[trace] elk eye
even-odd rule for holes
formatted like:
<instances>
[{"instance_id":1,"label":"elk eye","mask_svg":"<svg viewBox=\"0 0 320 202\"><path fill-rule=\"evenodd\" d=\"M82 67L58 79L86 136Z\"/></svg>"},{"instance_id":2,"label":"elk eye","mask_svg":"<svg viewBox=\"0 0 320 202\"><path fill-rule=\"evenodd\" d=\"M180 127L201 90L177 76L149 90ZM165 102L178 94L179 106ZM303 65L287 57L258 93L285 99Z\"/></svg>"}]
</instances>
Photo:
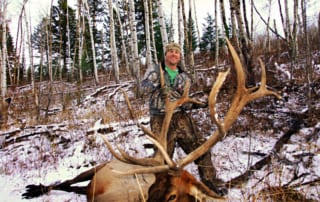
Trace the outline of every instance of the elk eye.
<instances>
[{"instance_id":1,"label":"elk eye","mask_svg":"<svg viewBox=\"0 0 320 202\"><path fill-rule=\"evenodd\" d=\"M176 195L174 194L175 195L170 195L170 196L167 201L170 202L168 201L172 201L176 199Z\"/></svg>"}]
</instances>

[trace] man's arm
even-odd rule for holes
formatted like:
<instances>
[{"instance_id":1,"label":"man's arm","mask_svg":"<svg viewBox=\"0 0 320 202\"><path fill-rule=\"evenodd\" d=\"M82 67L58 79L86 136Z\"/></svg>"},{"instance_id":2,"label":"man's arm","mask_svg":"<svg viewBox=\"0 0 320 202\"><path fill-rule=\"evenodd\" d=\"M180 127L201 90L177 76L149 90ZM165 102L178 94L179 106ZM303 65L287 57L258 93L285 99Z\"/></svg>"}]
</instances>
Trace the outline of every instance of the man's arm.
<instances>
[{"instance_id":1,"label":"man's arm","mask_svg":"<svg viewBox=\"0 0 320 202\"><path fill-rule=\"evenodd\" d=\"M159 87L160 83L159 76L159 66L155 64L156 65L154 65L150 67L146 70L145 74L141 83L141 88L143 92L141 93L146 94L152 92L155 88Z\"/></svg>"}]
</instances>

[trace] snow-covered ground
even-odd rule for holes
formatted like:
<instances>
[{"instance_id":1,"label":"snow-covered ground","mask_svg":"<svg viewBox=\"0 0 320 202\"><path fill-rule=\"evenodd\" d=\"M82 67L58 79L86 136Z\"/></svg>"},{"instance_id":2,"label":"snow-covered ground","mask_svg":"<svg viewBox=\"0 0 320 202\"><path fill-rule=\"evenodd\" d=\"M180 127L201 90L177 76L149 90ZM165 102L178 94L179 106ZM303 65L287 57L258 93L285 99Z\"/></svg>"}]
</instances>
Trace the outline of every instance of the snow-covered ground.
<instances>
[{"instance_id":1,"label":"snow-covered ground","mask_svg":"<svg viewBox=\"0 0 320 202\"><path fill-rule=\"evenodd\" d=\"M117 143L132 155L140 157L150 155L151 151L144 149L143 145L148 142L140 129L131 121L124 118L125 105L115 86L111 88L105 86L98 89L99 93L88 93L81 103L72 102L67 108L67 116L61 110L52 115L50 121L46 124L32 124L31 118L26 111L16 114L17 105L22 104L13 102L16 108L12 107L10 113L8 130L1 131L0 168L0 202L12 202L27 201L21 197L27 184L49 184L71 178L100 162L112 159L111 155L104 144L101 137L94 135L93 130L97 126L103 128L102 132L113 144ZM273 186L292 185L297 185L296 190L310 198L320 201L320 195L319 184L314 186L301 184L320 178L320 124L319 115L314 114L300 125L300 130L293 134L278 153L272 153L275 143L291 128L293 120L300 119L295 114L305 114L309 110L319 113L320 107L316 99L312 101L312 109L310 109L305 95L302 88L297 87L296 91L289 91L282 92L285 97L282 101L276 101L272 98L263 98L261 102L256 102L245 109L226 137L211 149L213 162L218 171L218 177L226 182L240 175L266 155L272 154L272 162L261 169L255 171L248 181L235 188L231 188L227 197L229 201L253 201L258 198L259 193L262 189ZM28 200L32 202L50 201L86 201L86 197L75 194L58 191L51 191L48 195ZM209 114L206 108L190 112L196 119L201 130L207 136L214 130L214 126L210 122ZM142 114L139 121L148 124L148 117L144 110L147 106L146 102L134 105ZM186 169L197 176L197 167L192 163ZM177 148L173 159L180 158L185 155L181 149ZM129 90L129 84L124 86ZM221 104L221 108L228 105ZM289 183L294 177L296 180ZM15 121L19 119L19 124Z\"/></svg>"}]
</instances>

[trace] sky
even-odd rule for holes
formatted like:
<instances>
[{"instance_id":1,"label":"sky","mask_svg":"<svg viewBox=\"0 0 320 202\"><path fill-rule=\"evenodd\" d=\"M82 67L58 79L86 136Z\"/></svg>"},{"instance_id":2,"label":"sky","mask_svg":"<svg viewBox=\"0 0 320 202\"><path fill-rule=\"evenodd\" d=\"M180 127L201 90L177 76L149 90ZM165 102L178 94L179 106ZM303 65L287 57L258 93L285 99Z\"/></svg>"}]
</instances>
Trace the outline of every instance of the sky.
<instances>
[{"instance_id":1,"label":"sky","mask_svg":"<svg viewBox=\"0 0 320 202\"><path fill-rule=\"evenodd\" d=\"M46 15L49 11L49 7L51 3L51 0L28 0L27 8L28 14L30 17L32 26L36 26L39 22L42 17ZM198 19L198 25L201 33L203 28L202 25L205 21L204 20L207 16L208 13L214 17L214 0L196 0L196 12ZM21 9L23 0L6 0L9 2L8 9L8 18L11 20L10 27L12 35L16 35L16 30L18 19ZM308 0L308 12L309 20L316 21L319 15L320 1L318 0ZM280 26L279 10L277 0L271 0L271 20L275 19ZM163 0L164 10L168 17L171 12L171 8L176 9L178 0ZM255 1L256 5L266 19L268 15L269 7L267 1ZM254 31L264 31L265 27L256 14L254 17ZM173 22L175 26L177 23L177 14L175 13ZM69 0L69 5L75 5L76 0ZM186 10L188 10L188 6L189 0L185 0ZM290 0L289 3L293 3ZM219 15L218 19L221 17ZM246 4L249 5L249 3Z\"/></svg>"}]
</instances>

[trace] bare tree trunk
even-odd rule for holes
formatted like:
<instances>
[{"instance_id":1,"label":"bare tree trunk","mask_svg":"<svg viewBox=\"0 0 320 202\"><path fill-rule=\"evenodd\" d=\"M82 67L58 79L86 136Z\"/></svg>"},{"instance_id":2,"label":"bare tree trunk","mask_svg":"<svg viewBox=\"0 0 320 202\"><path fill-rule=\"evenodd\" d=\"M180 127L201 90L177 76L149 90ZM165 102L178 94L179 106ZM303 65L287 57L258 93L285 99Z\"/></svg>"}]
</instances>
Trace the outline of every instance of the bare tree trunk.
<instances>
[{"instance_id":1,"label":"bare tree trunk","mask_svg":"<svg viewBox=\"0 0 320 202\"><path fill-rule=\"evenodd\" d=\"M113 9L112 0L108 0L109 11L110 19L110 45L112 66L113 67L115 79L117 84L120 83L119 72L118 60L116 48L115 36L114 27Z\"/></svg>"},{"instance_id":2,"label":"bare tree trunk","mask_svg":"<svg viewBox=\"0 0 320 202\"><path fill-rule=\"evenodd\" d=\"M241 58L242 53L241 55L240 51L240 47L239 44L237 37L237 28L235 16L235 5L234 0L229 0L230 7L231 23L232 39L232 40L234 43L235 47L240 54L239 54Z\"/></svg>"},{"instance_id":3,"label":"bare tree trunk","mask_svg":"<svg viewBox=\"0 0 320 202\"><path fill-rule=\"evenodd\" d=\"M135 77L136 81L136 88L137 86L136 92L136 96L140 97L139 96L140 90L140 79L141 81L140 74L140 64L138 52L138 45L136 28L135 11L134 4L134 0L129 0L129 10L130 16L129 14L131 29L131 38L132 44L133 62L133 76Z\"/></svg>"},{"instance_id":4,"label":"bare tree trunk","mask_svg":"<svg viewBox=\"0 0 320 202\"><path fill-rule=\"evenodd\" d=\"M74 67L70 65L70 64L72 60L71 59L71 49L70 34L69 17L68 0L67 1L67 12L66 17L67 23L66 27L67 25L67 41L68 39L67 48L67 61L65 62L67 62L66 66L68 71L70 69L71 71L71 73L70 77L71 81L72 81L74 77L73 72L74 72L73 68ZM69 68L71 67L71 69Z\"/></svg>"},{"instance_id":5,"label":"bare tree trunk","mask_svg":"<svg viewBox=\"0 0 320 202\"><path fill-rule=\"evenodd\" d=\"M301 5L302 23L303 31L305 48L306 58L306 77L308 88L308 95L310 98L311 94L311 85L313 81L312 61L312 55L310 49L310 45L307 27L307 11L306 0L301 0ZM311 103L308 103L310 108L312 108L312 107ZM310 111L312 111L311 109Z\"/></svg>"},{"instance_id":6,"label":"bare tree trunk","mask_svg":"<svg viewBox=\"0 0 320 202\"><path fill-rule=\"evenodd\" d=\"M15 83L17 85L19 85L20 79L20 61L23 44L24 39L23 35L22 26L22 15L24 11L24 8L22 8L19 15L18 25L17 29L16 38L16 45L15 43L16 51L16 59L14 69L15 67L15 78L16 76ZM19 41L19 45L18 43Z\"/></svg>"},{"instance_id":7,"label":"bare tree trunk","mask_svg":"<svg viewBox=\"0 0 320 202\"><path fill-rule=\"evenodd\" d=\"M178 0L178 29L179 39L179 43L182 47L183 44L184 36L184 32L182 28L183 28L183 19L182 14L183 10L182 12L181 1L183 0ZM181 66L184 71L186 68L184 53L184 49L182 48L181 51Z\"/></svg>"},{"instance_id":8,"label":"bare tree trunk","mask_svg":"<svg viewBox=\"0 0 320 202\"><path fill-rule=\"evenodd\" d=\"M198 24L198 19L196 9L197 11L196 7L195 0L193 0L194 13L195 17L195 22L197 34L198 43L200 46L200 38L201 40L200 32Z\"/></svg>"},{"instance_id":9,"label":"bare tree trunk","mask_svg":"<svg viewBox=\"0 0 320 202\"><path fill-rule=\"evenodd\" d=\"M92 27L93 26L89 12L90 12L89 7L87 1L88 0L85 0L84 3L84 5L86 9L88 22L89 22L89 28L91 43L93 64L94 74L96 84L99 84L99 80L97 67L96 62L95 45L93 36Z\"/></svg>"},{"instance_id":10,"label":"bare tree trunk","mask_svg":"<svg viewBox=\"0 0 320 202\"><path fill-rule=\"evenodd\" d=\"M78 19L77 23L78 23L77 27L78 35L78 44L79 48L78 53L78 64L79 80L82 84L83 79L82 64L82 55L84 40L85 24L84 15L80 12L82 12L83 2L82 0L78 0Z\"/></svg>"},{"instance_id":11,"label":"bare tree trunk","mask_svg":"<svg viewBox=\"0 0 320 202\"><path fill-rule=\"evenodd\" d=\"M165 52L164 47L165 49L165 46L168 42L168 38L167 34L165 21L164 16L163 8L162 4L162 0L158 0L157 3L158 1L159 17L159 21L160 25L161 33L163 48L163 52Z\"/></svg>"},{"instance_id":12,"label":"bare tree trunk","mask_svg":"<svg viewBox=\"0 0 320 202\"><path fill-rule=\"evenodd\" d=\"M152 47L154 58L155 63L158 64L158 60L157 51L155 43L155 40L153 28L154 27L153 22L153 16L152 12L153 14L152 0L147 1L149 2L149 8L150 12L149 13L150 17L149 15L150 25L151 29L150 30L151 33L150 34L152 43Z\"/></svg>"},{"instance_id":13,"label":"bare tree trunk","mask_svg":"<svg viewBox=\"0 0 320 202\"><path fill-rule=\"evenodd\" d=\"M242 0L243 6L242 5L243 10L244 26L246 31L245 34L246 32L246 37L250 40L251 35L250 32L251 34L249 27L249 23L247 17L246 1L247 0ZM251 18L251 21L253 21L253 18ZM239 0L239 4L240 6L240 2Z\"/></svg>"},{"instance_id":14,"label":"bare tree trunk","mask_svg":"<svg viewBox=\"0 0 320 202\"><path fill-rule=\"evenodd\" d=\"M246 33L244 28L248 26L244 25L240 8L241 7L240 2L240 0L233 0L232 9L235 15L237 22L237 26L239 33L240 44L241 50L241 56L246 68L247 74L248 83L249 85L253 85L255 84L253 68L252 59L252 49L251 40L246 36L250 36L250 33ZM249 29L245 29L248 31L249 31Z\"/></svg>"},{"instance_id":15,"label":"bare tree trunk","mask_svg":"<svg viewBox=\"0 0 320 202\"><path fill-rule=\"evenodd\" d=\"M117 1L115 1L116 6L117 10L117 18L120 28L119 27L121 40L122 48L122 55L123 59L125 62L125 68L127 73L130 74L129 64L127 51L125 41L123 32L123 28L120 16L120 10L119 5Z\"/></svg>"},{"instance_id":16,"label":"bare tree trunk","mask_svg":"<svg viewBox=\"0 0 320 202\"><path fill-rule=\"evenodd\" d=\"M5 97L7 93L7 79L6 75L7 57L7 48L6 44L7 40L6 38L7 32L6 28L7 28L6 18L7 6L8 4L6 0L2 0L0 3L0 12L1 10L0 20L2 27L2 39L1 43L2 49L0 49L0 54L1 72L1 76L0 74L1 80L0 86L1 88L1 96L2 100L0 100L0 102L5 101Z\"/></svg>"},{"instance_id":17,"label":"bare tree trunk","mask_svg":"<svg viewBox=\"0 0 320 202\"><path fill-rule=\"evenodd\" d=\"M293 75L294 63L296 63L296 59L298 51L297 33L298 28L297 30L298 13L298 0L294 0L294 10L293 8L294 16L293 20L292 37L292 43L291 41L292 47L292 54L293 64L291 66L291 76Z\"/></svg>"},{"instance_id":18,"label":"bare tree trunk","mask_svg":"<svg viewBox=\"0 0 320 202\"><path fill-rule=\"evenodd\" d=\"M190 62L190 67L192 79L193 81L197 81L195 70L194 60L194 56L192 40L192 22L191 24L192 15L191 0L189 0L189 31L188 29L189 33L188 35L189 37L189 48L188 46L189 51L187 52L189 52Z\"/></svg>"},{"instance_id":19,"label":"bare tree trunk","mask_svg":"<svg viewBox=\"0 0 320 202\"><path fill-rule=\"evenodd\" d=\"M281 1L279 0L278 1L279 8L280 10L280 14L283 26L284 33L285 35L285 39L288 45L289 53L289 55L291 59L291 63L290 72L291 72L290 77L290 82L292 79L293 68L296 58L296 53L297 55L296 49L297 51L296 42L296 35L297 30L296 26L297 26L296 22L297 18L297 0L294 0L294 13L293 26L291 30L291 26L289 13L288 2L287 0L284 0L285 14L285 18L283 17Z\"/></svg>"},{"instance_id":20,"label":"bare tree trunk","mask_svg":"<svg viewBox=\"0 0 320 202\"><path fill-rule=\"evenodd\" d=\"M49 51L48 52L48 65L50 81L51 83L53 80L53 76L52 59L52 36L51 32L52 33L51 29L52 29L51 25L52 15L52 11L53 1L55 0L51 0L51 5L49 26L45 26L50 28L48 29L50 30L46 30L47 42L48 43L47 46Z\"/></svg>"},{"instance_id":21,"label":"bare tree trunk","mask_svg":"<svg viewBox=\"0 0 320 202\"><path fill-rule=\"evenodd\" d=\"M35 94L35 81L34 74L33 57L33 50L32 46L31 33L30 33L32 29L31 28L31 22L29 26L29 23L28 18L26 12L24 12L25 20L26 32L27 36L27 40L29 55L30 67L31 81L32 93Z\"/></svg>"},{"instance_id":22,"label":"bare tree trunk","mask_svg":"<svg viewBox=\"0 0 320 202\"><path fill-rule=\"evenodd\" d=\"M222 22L224 29L225 36L229 38L230 37L228 24L225 12L224 4L224 0L219 0L220 2L220 10Z\"/></svg>"},{"instance_id":23,"label":"bare tree trunk","mask_svg":"<svg viewBox=\"0 0 320 202\"><path fill-rule=\"evenodd\" d=\"M174 35L173 31L174 33L173 24L173 2L175 1L172 1L171 4L170 18L169 31L168 37L168 41L174 41L174 38L173 33Z\"/></svg>"},{"instance_id":24,"label":"bare tree trunk","mask_svg":"<svg viewBox=\"0 0 320 202\"><path fill-rule=\"evenodd\" d=\"M146 61L147 67L150 67L152 65L151 48L150 35L149 18L149 10L148 1L144 1L145 19L145 28L146 44Z\"/></svg>"},{"instance_id":25,"label":"bare tree trunk","mask_svg":"<svg viewBox=\"0 0 320 202\"><path fill-rule=\"evenodd\" d=\"M318 18L318 37L320 34L320 13L319 11ZM318 44L318 50L320 50L320 41ZM319 40L319 39L318 38L318 40Z\"/></svg>"},{"instance_id":26,"label":"bare tree trunk","mask_svg":"<svg viewBox=\"0 0 320 202\"><path fill-rule=\"evenodd\" d=\"M215 45L215 63L216 67L218 67L219 61L219 37L218 33L219 35L217 28L218 30L218 0L215 0L215 11L214 9L215 16L215 31L216 29L215 36L216 40Z\"/></svg>"},{"instance_id":27,"label":"bare tree trunk","mask_svg":"<svg viewBox=\"0 0 320 202\"><path fill-rule=\"evenodd\" d=\"M44 56L45 48L44 50L45 43L46 42L41 39L43 39L41 36L40 43L40 59L39 70L40 68L39 73L39 81L42 82L43 80L43 66ZM42 32L46 34L46 31L45 30L41 30L44 31ZM45 26L44 29L46 29ZM41 29L43 29L42 27Z\"/></svg>"},{"instance_id":28,"label":"bare tree trunk","mask_svg":"<svg viewBox=\"0 0 320 202\"><path fill-rule=\"evenodd\" d=\"M185 14L185 11L184 0L180 0L181 4L181 7L182 19L184 31L183 30L184 36L184 45L186 48L186 60L185 58L186 62L186 66L190 66L190 58L191 60L190 56L189 43L188 39L189 41L188 33L187 22ZM186 70L186 67L185 68Z\"/></svg>"},{"instance_id":29,"label":"bare tree trunk","mask_svg":"<svg viewBox=\"0 0 320 202\"><path fill-rule=\"evenodd\" d=\"M266 40L266 46L265 50L267 50L264 52L270 52L271 48L270 45L270 31L269 33L270 25L271 9L272 2L271 1L273 0L269 0L268 3L269 5L268 16L266 28L267 37Z\"/></svg>"}]
</instances>

